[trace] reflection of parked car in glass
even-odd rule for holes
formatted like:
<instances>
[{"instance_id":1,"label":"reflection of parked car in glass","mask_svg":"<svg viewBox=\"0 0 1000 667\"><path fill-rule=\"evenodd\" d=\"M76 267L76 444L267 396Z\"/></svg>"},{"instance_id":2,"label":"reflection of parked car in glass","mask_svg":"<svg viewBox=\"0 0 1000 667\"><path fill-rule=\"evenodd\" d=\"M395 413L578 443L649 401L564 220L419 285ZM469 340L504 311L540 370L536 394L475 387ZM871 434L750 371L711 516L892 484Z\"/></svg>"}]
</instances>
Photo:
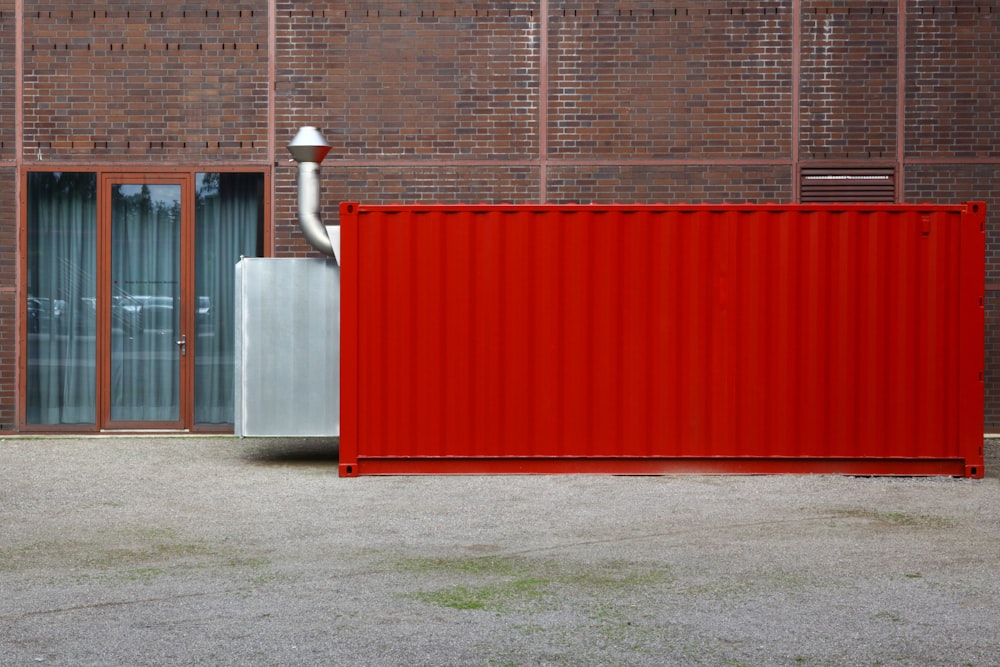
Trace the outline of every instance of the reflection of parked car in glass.
<instances>
[{"instance_id":1,"label":"reflection of parked car in glass","mask_svg":"<svg viewBox=\"0 0 1000 667\"><path fill-rule=\"evenodd\" d=\"M46 330L48 327L48 320L49 316L47 304L43 303L44 300L34 297L29 296L27 302L28 333L40 333L43 329L43 323Z\"/></svg>"},{"instance_id":2,"label":"reflection of parked car in glass","mask_svg":"<svg viewBox=\"0 0 1000 667\"><path fill-rule=\"evenodd\" d=\"M112 328L122 330L125 334L130 336L139 331L139 312L140 306L128 297L113 297L111 314ZM78 300L78 304L71 316L71 323L75 332L82 335L95 335L97 318L96 307L96 297L83 297Z\"/></svg>"},{"instance_id":3,"label":"reflection of parked car in glass","mask_svg":"<svg viewBox=\"0 0 1000 667\"><path fill-rule=\"evenodd\" d=\"M124 334L131 336L142 331L141 326L141 314L142 306L134 297L128 296L114 296L112 306L112 328L120 328Z\"/></svg>"},{"instance_id":4,"label":"reflection of parked car in glass","mask_svg":"<svg viewBox=\"0 0 1000 667\"><path fill-rule=\"evenodd\" d=\"M139 331L153 331L161 333L174 332L178 329L174 309L174 298L167 296L135 296L129 297L140 305L139 316Z\"/></svg>"},{"instance_id":5,"label":"reflection of parked car in glass","mask_svg":"<svg viewBox=\"0 0 1000 667\"><path fill-rule=\"evenodd\" d=\"M207 333L212 331L212 315L210 297L206 296L197 296L197 303L196 317L197 331L200 333Z\"/></svg>"},{"instance_id":6,"label":"reflection of parked car in glass","mask_svg":"<svg viewBox=\"0 0 1000 667\"><path fill-rule=\"evenodd\" d=\"M130 337L144 332L173 333L179 329L178 312L175 307L176 299L169 296L135 295L112 296L111 309L111 327ZM28 329L31 333L54 331L65 322L68 329L65 333L71 332L80 335L95 335L97 330L97 299L93 297L82 297L73 302L72 308L65 313L65 301L29 296L27 305ZM210 298L206 296L197 297L196 321L199 331L207 331L211 329L213 319Z\"/></svg>"},{"instance_id":7,"label":"reflection of parked car in glass","mask_svg":"<svg viewBox=\"0 0 1000 667\"><path fill-rule=\"evenodd\" d=\"M111 330L119 330L128 337L140 334L145 330L167 332L175 330L173 301L171 297L136 295L112 296L111 311ZM92 335L96 333L97 314L96 309L96 297L81 297L75 310L71 315L71 324L77 334Z\"/></svg>"},{"instance_id":8,"label":"reflection of parked car in glass","mask_svg":"<svg viewBox=\"0 0 1000 667\"><path fill-rule=\"evenodd\" d=\"M57 333L61 326L63 313L65 309L65 300L29 296L27 300L28 333Z\"/></svg>"},{"instance_id":9,"label":"reflection of parked car in glass","mask_svg":"<svg viewBox=\"0 0 1000 667\"><path fill-rule=\"evenodd\" d=\"M70 323L75 333L85 335L96 335L96 299L93 297L81 297L77 301L73 311L70 315Z\"/></svg>"}]
</instances>

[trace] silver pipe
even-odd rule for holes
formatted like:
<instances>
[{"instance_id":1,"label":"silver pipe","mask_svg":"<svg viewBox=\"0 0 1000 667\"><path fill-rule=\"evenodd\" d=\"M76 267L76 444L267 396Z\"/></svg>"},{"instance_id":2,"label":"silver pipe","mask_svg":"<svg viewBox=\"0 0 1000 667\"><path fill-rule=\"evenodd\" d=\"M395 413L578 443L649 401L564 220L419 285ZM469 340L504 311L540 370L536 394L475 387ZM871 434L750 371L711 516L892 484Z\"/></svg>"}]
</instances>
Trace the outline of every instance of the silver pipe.
<instances>
[{"instance_id":1,"label":"silver pipe","mask_svg":"<svg viewBox=\"0 0 1000 667\"><path fill-rule=\"evenodd\" d=\"M339 264L339 253L325 226L321 222L319 214L320 210L320 196L319 163L305 161L298 164L298 214L300 226L308 242L315 248L325 255L337 258Z\"/></svg>"}]
</instances>

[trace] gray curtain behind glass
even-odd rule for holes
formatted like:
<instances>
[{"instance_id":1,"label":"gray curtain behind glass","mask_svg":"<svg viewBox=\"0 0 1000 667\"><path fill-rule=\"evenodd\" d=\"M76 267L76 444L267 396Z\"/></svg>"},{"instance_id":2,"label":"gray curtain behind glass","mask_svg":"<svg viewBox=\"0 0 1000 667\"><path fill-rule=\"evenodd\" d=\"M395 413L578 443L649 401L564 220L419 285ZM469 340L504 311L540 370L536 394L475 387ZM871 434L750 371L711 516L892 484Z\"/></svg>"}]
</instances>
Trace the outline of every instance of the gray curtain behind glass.
<instances>
[{"instance_id":1,"label":"gray curtain behind glass","mask_svg":"<svg viewBox=\"0 0 1000 667\"><path fill-rule=\"evenodd\" d=\"M27 282L27 328L26 421L31 424L48 425L71 424L94 424L96 417L96 209L96 173L32 173L28 175L27 232L28 259Z\"/></svg>"},{"instance_id":2,"label":"gray curtain behind glass","mask_svg":"<svg viewBox=\"0 0 1000 667\"><path fill-rule=\"evenodd\" d=\"M92 173L29 173L28 178L28 310L26 423L39 425L94 424L96 419L96 333L97 175ZM241 256L261 256L263 248L263 200L264 178L262 174L208 173L196 175L196 241L195 422L202 424L232 424L234 419L234 268Z\"/></svg>"},{"instance_id":3,"label":"gray curtain behind glass","mask_svg":"<svg viewBox=\"0 0 1000 667\"><path fill-rule=\"evenodd\" d=\"M175 342L180 334L180 301L182 197L180 185L116 185L111 190L112 227L111 270L111 314L110 415L113 421L177 421L180 417L179 351Z\"/></svg>"},{"instance_id":4,"label":"gray curtain behind glass","mask_svg":"<svg viewBox=\"0 0 1000 667\"><path fill-rule=\"evenodd\" d=\"M262 255L263 187L263 174L214 173L196 175L196 290L198 305L195 348L196 359L194 409L195 422L201 424L230 424L234 422L235 286L235 267L241 256L254 257Z\"/></svg>"}]
</instances>

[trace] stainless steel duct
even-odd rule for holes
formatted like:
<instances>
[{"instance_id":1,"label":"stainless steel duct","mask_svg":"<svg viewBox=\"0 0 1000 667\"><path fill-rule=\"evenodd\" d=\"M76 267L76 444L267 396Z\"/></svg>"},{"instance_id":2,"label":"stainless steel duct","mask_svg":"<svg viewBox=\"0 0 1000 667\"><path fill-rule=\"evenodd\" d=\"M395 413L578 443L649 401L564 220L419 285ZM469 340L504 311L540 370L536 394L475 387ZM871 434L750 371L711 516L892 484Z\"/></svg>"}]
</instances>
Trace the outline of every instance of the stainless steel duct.
<instances>
[{"instance_id":1,"label":"stainless steel duct","mask_svg":"<svg viewBox=\"0 0 1000 667\"><path fill-rule=\"evenodd\" d=\"M319 177L320 165L331 148L317 128L310 126L303 126L288 146L289 151L298 164L298 206L299 224L306 238L312 246L324 254L336 258L339 265L339 233L331 234L327 227L323 225L319 216L320 206L320 184Z\"/></svg>"}]
</instances>

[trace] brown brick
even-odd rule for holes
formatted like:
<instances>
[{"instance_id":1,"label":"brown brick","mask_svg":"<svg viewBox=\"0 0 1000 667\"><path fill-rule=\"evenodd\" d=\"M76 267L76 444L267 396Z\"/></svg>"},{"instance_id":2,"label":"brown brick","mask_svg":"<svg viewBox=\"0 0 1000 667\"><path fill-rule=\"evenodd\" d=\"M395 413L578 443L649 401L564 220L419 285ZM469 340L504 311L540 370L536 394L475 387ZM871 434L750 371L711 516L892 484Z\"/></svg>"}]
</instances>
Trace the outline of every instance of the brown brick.
<instances>
[{"instance_id":1,"label":"brown brick","mask_svg":"<svg viewBox=\"0 0 1000 667\"><path fill-rule=\"evenodd\" d=\"M14 185L17 165L97 165L128 160L145 169L161 164L209 166L216 161L273 169L273 247L278 256L311 255L296 222L295 170L283 148L302 124L319 125L333 146L323 170L325 221L336 221L338 201L399 202L559 201L789 201L794 195L792 166L799 160L893 164L901 148L907 157L902 176L905 201L986 200L989 208L987 284L1000 287L1000 238L996 233L1000 185L1000 59L1000 8L995 1L906 2L905 46L898 43L900 14L896 0L801 0L800 107L793 110L793 0L675 2L550 0L547 18L532 0L396 0L374 3L276 0L275 90L269 90L268 2L258 0L211 4L114 1L98 6L77 1L24 3L23 156L15 155L14 1L0 1L0 220L0 426L14 422L15 375L16 195ZM1000 292L987 297L987 424L1000 424ZM905 79L899 100L900 46L905 56ZM268 136L268 108L273 102L276 132ZM905 119L900 147L897 121L901 101ZM539 53L544 26L549 52Z\"/></svg>"}]
</instances>

